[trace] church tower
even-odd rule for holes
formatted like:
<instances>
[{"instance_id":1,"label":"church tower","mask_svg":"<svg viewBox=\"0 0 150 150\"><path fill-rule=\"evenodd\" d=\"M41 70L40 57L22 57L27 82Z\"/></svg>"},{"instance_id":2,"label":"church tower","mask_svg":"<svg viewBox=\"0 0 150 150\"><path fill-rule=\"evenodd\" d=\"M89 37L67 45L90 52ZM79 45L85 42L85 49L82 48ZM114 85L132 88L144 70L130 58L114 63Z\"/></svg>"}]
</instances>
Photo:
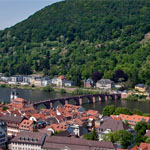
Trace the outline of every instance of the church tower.
<instances>
[{"instance_id":1,"label":"church tower","mask_svg":"<svg viewBox=\"0 0 150 150\"><path fill-rule=\"evenodd\" d=\"M17 99L18 98L18 94L16 89L12 89L10 97L10 100Z\"/></svg>"}]
</instances>

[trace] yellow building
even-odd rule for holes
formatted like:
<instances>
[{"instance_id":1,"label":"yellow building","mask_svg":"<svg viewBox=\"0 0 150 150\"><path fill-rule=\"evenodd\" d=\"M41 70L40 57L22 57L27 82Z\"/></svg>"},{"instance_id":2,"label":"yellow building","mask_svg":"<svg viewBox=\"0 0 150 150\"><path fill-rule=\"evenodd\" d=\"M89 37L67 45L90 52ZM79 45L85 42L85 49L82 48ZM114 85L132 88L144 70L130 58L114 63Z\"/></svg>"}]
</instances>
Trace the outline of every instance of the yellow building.
<instances>
[{"instance_id":1,"label":"yellow building","mask_svg":"<svg viewBox=\"0 0 150 150\"><path fill-rule=\"evenodd\" d=\"M135 89L141 92L145 92L148 88L149 87L143 84L137 84L136 86L135 84Z\"/></svg>"}]
</instances>

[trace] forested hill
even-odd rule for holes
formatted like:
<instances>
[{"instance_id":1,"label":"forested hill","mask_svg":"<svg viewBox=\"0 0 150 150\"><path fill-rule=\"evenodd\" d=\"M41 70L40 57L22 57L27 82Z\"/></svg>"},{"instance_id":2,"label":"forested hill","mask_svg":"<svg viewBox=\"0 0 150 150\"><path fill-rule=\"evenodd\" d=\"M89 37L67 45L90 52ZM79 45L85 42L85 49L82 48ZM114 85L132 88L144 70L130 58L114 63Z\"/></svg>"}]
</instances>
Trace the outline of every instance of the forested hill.
<instances>
[{"instance_id":1,"label":"forested hill","mask_svg":"<svg viewBox=\"0 0 150 150\"><path fill-rule=\"evenodd\" d=\"M130 81L134 84L139 82L150 84L150 45L147 39L143 40L150 31L150 0L68 0L56 3L41 10L31 16L26 20L12 27L0 32L0 72L6 73L6 75L21 74L27 74L43 72L51 76L62 74L66 75L68 79L71 79L80 85L80 80L90 77L93 72L98 71L104 74L103 78L111 78L115 70L120 69L127 73Z\"/></svg>"}]
</instances>

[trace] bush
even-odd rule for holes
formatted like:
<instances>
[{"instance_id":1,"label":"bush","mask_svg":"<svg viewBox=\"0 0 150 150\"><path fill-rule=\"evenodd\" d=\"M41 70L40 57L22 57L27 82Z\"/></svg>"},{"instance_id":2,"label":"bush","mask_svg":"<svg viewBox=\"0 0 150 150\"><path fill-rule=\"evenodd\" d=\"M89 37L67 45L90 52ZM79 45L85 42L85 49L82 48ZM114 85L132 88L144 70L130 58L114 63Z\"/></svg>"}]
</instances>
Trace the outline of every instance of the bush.
<instances>
[{"instance_id":1,"label":"bush","mask_svg":"<svg viewBox=\"0 0 150 150\"><path fill-rule=\"evenodd\" d=\"M44 86L43 91L50 92L54 91L54 89L50 86L49 85L45 87Z\"/></svg>"},{"instance_id":2,"label":"bush","mask_svg":"<svg viewBox=\"0 0 150 150\"><path fill-rule=\"evenodd\" d=\"M84 90L78 88L76 89L71 93L74 95L80 95L93 94L98 94L99 92L98 91L94 91Z\"/></svg>"},{"instance_id":3,"label":"bush","mask_svg":"<svg viewBox=\"0 0 150 150\"><path fill-rule=\"evenodd\" d=\"M2 109L2 111L5 111L9 108L7 106L3 106Z\"/></svg>"},{"instance_id":4,"label":"bush","mask_svg":"<svg viewBox=\"0 0 150 150\"><path fill-rule=\"evenodd\" d=\"M130 95L124 100L133 101L137 101L138 99L137 95Z\"/></svg>"},{"instance_id":5,"label":"bush","mask_svg":"<svg viewBox=\"0 0 150 150\"><path fill-rule=\"evenodd\" d=\"M5 84L1 84L0 87L6 87L6 85Z\"/></svg>"},{"instance_id":6,"label":"bush","mask_svg":"<svg viewBox=\"0 0 150 150\"><path fill-rule=\"evenodd\" d=\"M31 87L35 87L34 83L33 85L32 83Z\"/></svg>"},{"instance_id":7,"label":"bush","mask_svg":"<svg viewBox=\"0 0 150 150\"><path fill-rule=\"evenodd\" d=\"M60 88L60 93L64 94L65 92L66 94L66 90L62 88L61 90Z\"/></svg>"}]
</instances>

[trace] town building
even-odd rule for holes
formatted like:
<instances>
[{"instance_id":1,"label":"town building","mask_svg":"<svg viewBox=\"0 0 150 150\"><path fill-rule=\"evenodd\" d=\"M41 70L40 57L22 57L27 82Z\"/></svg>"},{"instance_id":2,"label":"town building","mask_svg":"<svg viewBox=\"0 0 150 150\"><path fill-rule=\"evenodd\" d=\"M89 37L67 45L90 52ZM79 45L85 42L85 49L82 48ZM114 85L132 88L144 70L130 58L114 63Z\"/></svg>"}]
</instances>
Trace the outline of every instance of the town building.
<instances>
[{"instance_id":1,"label":"town building","mask_svg":"<svg viewBox=\"0 0 150 150\"><path fill-rule=\"evenodd\" d=\"M94 86L94 81L93 80L89 78L90 79L84 80L84 87L86 88L90 88Z\"/></svg>"},{"instance_id":2,"label":"town building","mask_svg":"<svg viewBox=\"0 0 150 150\"><path fill-rule=\"evenodd\" d=\"M70 87L74 85L73 81L69 80L65 80L64 79L63 84L65 87Z\"/></svg>"},{"instance_id":3,"label":"town building","mask_svg":"<svg viewBox=\"0 0 150 150\"><path fill-rule=\"evenodd\" d=\"M52 78L51 81L52 86L53 85L57 85L57 78Z\"/></svg>"},{"instance_id":4,"label":"town building","mask_svg":"<svg viewBox=\"0 0 150 150\"><path fill-rule=\"evenodd\" d=\"M134 127L136 124L137 123L141 121L142 121L146 122L150 124L150 117L135 115L129 115L121 114L120 113L119 118L120 116L123 121L127 121L130 126L131 124L131 127L135 128Z\"/></svg>"},{"instance_id":5,"label":"town building","mask_svg":"<svg viewBox=\"0 0 150 150\"><path fill-rule=\"evenodd\" d=\"M62 87L64 83L64 81L67 79L65 77L61 75L61 77L60 75L57 79L57 86L61 86Z\"/></svg>"},{"instance_id":6,"label":"town building","mask_svg":"<svg viewBox=\"0 0 150 150\"><path fill-rule=\"evenodd\" d=\"M20 132L19 127L20 123L24 120L24 117L22 117L14 115L2 115L1 117L0 115L0 120L4 120L6 122L7 126L7 135L13 137L11 136L15 136Z\"/></svg>"},{"instance_id":7,"label":"town building","mask_svg":"<svg viewBox=\"0 0 150 150\"><path fill-rule=\"evenodd\" d=\"M146 92L144 91L148 90L149 87L147 85L141 84L137 84L136 86L135 84L135 89L141 92Z\"/></svg>"},{"instance_id":8,"label":"town building","mask_svg":"<svg viewBox=\"0 0 150 150\"><path fill-rule=\"evenodd\" d=\"M11 82L16 83L23 82L23 76L21 75L13 75L15 76L11 76L10 79Z\"/></svg>"},{"instance_id":9,"label":"town building","mask_svg":"<svg viewBox=\"0 0 150 150\"><path fill-rule=\"evenodd\" d=\"M83 135L88 133L88 130L82 125L80 125L72 123L67 129L68 132L72 135L74 135L78 137L83 136Z\"/></svg>"},{"instance_id":10,"label":"town building","mask_svg":"<svg viewBox=\"0 0 150 150\"><path fill-rule=\"evenodd\" d=\"M99 137L99 141L103 140L103 136L111 132L113 132L121 130L128 130L129 129L128 125L127 125L121 121L119 120L115 120L111 118L107 118L109 119L103 120L101 121L100 126L98 133Z\"/></svg>"},{"instance_id":11,"label":"town building","mask_svg":"<svg viewBox=\"0 0 150 150\"><path fill-rule=\"evenodd\" d=\"M44 143L46 136L46 134L45 133L35 132L30 132L22 131L24 132L20 132L17 136L12 139L10 145L9 144L9 149L14 150L41 150L41 147Z\"/></svg>"},{"instance_id":12,"label":"town building","mask_svg":"<svg viewBox=\"0 0 150 150\"><path fill-rule=\"evenodd\" d=\"M0 121L0 148L4 148L6 146L7 138L7 126L5 121L1 120Z\"/></svg>"},{"instance_id":13,"label":"town building","mask_svg":"<svg viewBox=\"0 0 150 150\"><path fill-rule=\"evenodd\" d=\"M19 127L20 132L25 131L33 131L34 126L34 122L33 121L24 119L20 124Z\"/></svg>"},{"instance_id":14,"label":"town building","mask_svg":"<svg viewBox=\"0 0 150 150\"><path fill-rule=\"evenodd\" d=\"M47 136L43 146L42 145L42 150L115 150L115 145L114 147L113 143L109 142L97 141L92 141L84 139L71 137L55 136L49 137Z\"/></svg>"},{"instance_id":15,"label":"town building","mask_svg":"<svg viewBox=\"0 0 150 150\"><path fill-rule=\"evenodd\" d=\"M104 89L111 89L115 87L115 83L109 79L102 79L98 81L97 80L96 86L97 88Z\"/></svg>"}]
</instances>

